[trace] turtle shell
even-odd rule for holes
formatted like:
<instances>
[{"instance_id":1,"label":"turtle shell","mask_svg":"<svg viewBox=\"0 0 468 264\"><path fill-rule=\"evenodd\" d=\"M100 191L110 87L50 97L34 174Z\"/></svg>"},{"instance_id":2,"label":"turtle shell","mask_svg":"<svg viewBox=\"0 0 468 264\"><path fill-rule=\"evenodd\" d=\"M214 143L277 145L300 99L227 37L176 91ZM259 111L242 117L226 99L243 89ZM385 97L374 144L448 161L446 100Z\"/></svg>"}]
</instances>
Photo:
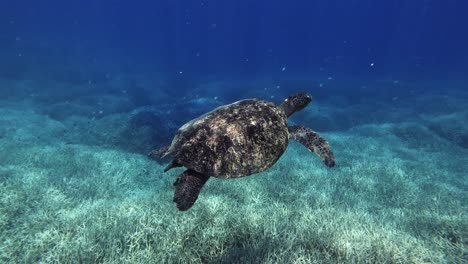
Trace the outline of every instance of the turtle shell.
<instances>
[{"instance_id":1,"label":"turtle shell","mask_svg":"<svg viewBox=\"0 0 468 264\"><path fill-rule=\"evenodd\" d=\"M223 178L234 178L246 176L266 170L274 164L284 152L288 144L287 116L279 106L271 102L253 99L248 99L219 107L212 111L183 125L178 131L172 142L169 152L173 153L175 161L179 164L203 174Z\"/></svg>"}]
</instances>

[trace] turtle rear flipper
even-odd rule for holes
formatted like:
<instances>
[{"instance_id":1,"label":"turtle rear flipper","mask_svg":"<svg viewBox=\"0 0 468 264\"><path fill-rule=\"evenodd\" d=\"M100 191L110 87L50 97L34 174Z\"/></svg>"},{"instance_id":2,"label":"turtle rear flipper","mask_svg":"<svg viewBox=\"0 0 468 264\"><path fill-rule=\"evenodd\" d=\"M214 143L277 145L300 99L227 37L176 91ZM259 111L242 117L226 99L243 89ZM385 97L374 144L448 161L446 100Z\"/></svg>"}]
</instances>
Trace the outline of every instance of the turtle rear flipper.
<instances>
[{"instance_id":1,"label":"turtle rear flipper","mask_svg":"<svg viewBox=\"0 0 468 264\"><path fill-rule=\"evenodd\" d=\"M173 201L176 203L178 209L182 211L188 210L194 204L198 197L200 191L203 186L210 177L190 169L188 169L176 178L176 180L173 185L175 186L175 192Z\"/></svg>"},{"instance_id":2,"label":"turtle rear flipper","mask_svg":"<svg viewBox=\"0 0 468 264\"><path fill-rule=\"evenodd\" d=\"M329 167L333 167L335 164L335 160L333 152L332 152L328 142L317 133L311 129L297 125L293 125L288 127L289 134L291 139L295 140L302 144L321 158L324 163Z\"/></svg>"}]
</instances>

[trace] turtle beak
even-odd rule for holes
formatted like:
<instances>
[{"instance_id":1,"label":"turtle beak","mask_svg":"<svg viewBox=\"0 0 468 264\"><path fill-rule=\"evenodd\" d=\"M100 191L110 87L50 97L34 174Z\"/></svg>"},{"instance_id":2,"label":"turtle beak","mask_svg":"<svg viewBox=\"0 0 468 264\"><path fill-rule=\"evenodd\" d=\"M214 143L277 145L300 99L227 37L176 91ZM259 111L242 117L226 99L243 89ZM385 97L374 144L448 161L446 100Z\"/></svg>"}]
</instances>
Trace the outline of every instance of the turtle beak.
<instances>
[{"instance_id":1,"label":"turtle beak","mask_svg":"<svg viewBox=\"0 0 468 264\"><path fill-rule=\"evenodd\" d=\"M312 96L308 94L305 94L304 98L306 102L306 105L310 103L312 100Z\"/></svg>"}]
</instances>

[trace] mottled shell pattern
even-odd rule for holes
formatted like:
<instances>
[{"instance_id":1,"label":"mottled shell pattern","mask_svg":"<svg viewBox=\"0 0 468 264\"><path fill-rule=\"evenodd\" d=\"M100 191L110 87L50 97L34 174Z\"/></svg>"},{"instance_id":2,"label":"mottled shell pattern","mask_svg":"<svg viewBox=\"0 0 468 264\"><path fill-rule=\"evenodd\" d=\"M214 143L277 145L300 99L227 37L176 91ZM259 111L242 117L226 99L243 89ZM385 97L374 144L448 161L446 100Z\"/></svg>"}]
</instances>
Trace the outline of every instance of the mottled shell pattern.
<instances>
[{"instance_id":1,"label":"mottled shell pattern","mask_svg":"<svg viewBox=\"0 0 468 264\"><path fill-rule=\"evenodd\" d=\"M176 162L188 168L206 175L222 178L235 178L249 175L263 171L269 168L277 161L287 148L288 141L287 117L282 108L271 102L253 99L248 99L219 107L212 111L183 125L178 131L172 142L169 152L173 154Z\"/></svg>"}]
</instances>

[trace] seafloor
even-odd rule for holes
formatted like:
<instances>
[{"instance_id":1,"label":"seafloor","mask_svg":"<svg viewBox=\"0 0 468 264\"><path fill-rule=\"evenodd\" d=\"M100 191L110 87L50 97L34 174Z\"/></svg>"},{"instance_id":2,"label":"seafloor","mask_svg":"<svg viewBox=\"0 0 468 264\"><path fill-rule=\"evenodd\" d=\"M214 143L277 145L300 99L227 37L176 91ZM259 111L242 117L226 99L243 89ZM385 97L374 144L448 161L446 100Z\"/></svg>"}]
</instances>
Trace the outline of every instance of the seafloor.
<instances>
[{"instance_id":1,"label":"seafloor","mask_svg":"<svg viewBox=\"0 0 468 264\"><path fill-rule=\"evenodd\" d=\"M152 85L111 79L93 83L0 79L0 262L10 263L462 263L468 261L468 186L468 95L459 84L444 83L434 89L431 84L398 82L390 80L363 85L359 83L344 83L342 91L349 93L315 93L312 85L309 92L316 97L310 106L291 118L291 123L300 123L318 131L328 140L335 153L337 166L330 170L298 143L291 143L283 157L268 171L249 177L233 180L211 179L204 188L196 204L187 212L179 212L172 201L174 179L183 169L175 169L163 175L162 170L166 164L151 160L145 155L152 147L170 142L170 136L179 125L204 112L244 94L230 91L231 96L210 93L221 87L235 88L237 84L217 82L200 85L193 93L178 97L167 92L145 88ZM245 97L256 96L282 101L280 87L272 86L270 91L262 84L258 92L245 93ZM386 93L381 96L372 96L364 90L380 88Z\"/></svg>"}]
</instances>

